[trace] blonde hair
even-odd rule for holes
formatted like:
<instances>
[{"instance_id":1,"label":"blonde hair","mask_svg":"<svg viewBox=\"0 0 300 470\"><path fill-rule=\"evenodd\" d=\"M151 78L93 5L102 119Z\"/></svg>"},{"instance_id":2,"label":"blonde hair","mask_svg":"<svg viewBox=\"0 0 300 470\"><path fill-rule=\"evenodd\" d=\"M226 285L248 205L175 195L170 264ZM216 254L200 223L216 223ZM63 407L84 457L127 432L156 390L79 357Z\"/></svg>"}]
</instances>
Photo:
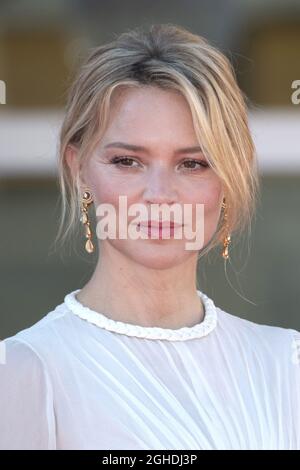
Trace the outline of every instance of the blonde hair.
<instances>
[{"instance_id":1,"label":"blonde hair","mask_svg":"<svg viewBox=\"0 0 300 470\"><path fill-rule=\"evenodd\" d=\"M146 31L141 28L137 28L124 32L111 42L91 49L90 54L79 69L77 75L70 88L67 100L65 117L61 128L58 169L62 203L61 219L56 241L61 239L62 244L78 225L80 214L81 196L79 182L79 172L73 177L65 159L67 146L71 144L78 148L78 163L80 168L106 129L113 92L120 87L137 87L149 85L180 91L189 103L196 135L210 165L222 181L227 207L227 229L224 223L220 223L208 246L201 252L201 256L220 243L228 232L242 232L245 227L249 227L254 211L259 185L255 148L249 131L246 104L246 98L238 86L233 68L227 57L202 37L173 24L153 24Z\"/></svg>"}]
</instances>

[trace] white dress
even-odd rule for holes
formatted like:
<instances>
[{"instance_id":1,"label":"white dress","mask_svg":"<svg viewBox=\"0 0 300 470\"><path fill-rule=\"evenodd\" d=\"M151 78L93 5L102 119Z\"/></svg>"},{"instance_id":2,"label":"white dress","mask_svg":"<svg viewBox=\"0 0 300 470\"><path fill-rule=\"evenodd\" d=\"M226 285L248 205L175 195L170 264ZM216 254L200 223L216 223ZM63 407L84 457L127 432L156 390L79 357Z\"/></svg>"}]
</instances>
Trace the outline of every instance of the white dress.
<instances>
[{"instance_id":1,"label":"white dress","mask_svg":"<svg viewBox=\"0 0 300 470\"><path fill-rule=\"evenodd\" d=\"M113 320L82 305L76 298L79 289L67 294L63 302L33 325L0 342L0 449L132 449L170 450L249 449L300 449L300 333L296 330L258 324L225 312L214 304L213 300L201 291L197 291L204 303L205 313L203 321L195 326L176 329L140 326Z\"/></svg>"}]
</instances>

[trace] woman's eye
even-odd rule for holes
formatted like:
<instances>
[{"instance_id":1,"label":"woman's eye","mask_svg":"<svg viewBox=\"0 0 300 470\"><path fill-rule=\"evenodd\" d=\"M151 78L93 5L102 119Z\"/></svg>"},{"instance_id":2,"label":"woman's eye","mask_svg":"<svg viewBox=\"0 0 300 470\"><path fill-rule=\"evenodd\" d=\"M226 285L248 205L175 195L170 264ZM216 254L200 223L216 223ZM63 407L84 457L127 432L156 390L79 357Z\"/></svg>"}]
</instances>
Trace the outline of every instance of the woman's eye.
<instances>
[{"instance_id":1,"label":"woman's eye","mask_svg":"<svg viewBox=\"0 0 300 470\"><path fill-rule=\"evenodd\" d=\"M127 156L115 155L110 162L111 163L116 166L122 168L136 168L138 167L133 165L135 162L138 166L138 162L132 158L128 156ZM209 166L207 162L202 160L187 160L183 162L183 165L188 165L184 168L189 171L197 171L198 169L205 168Z\"/></svg>"},{"instance_id":2,"label":"woman's eye","mask_svg":"<svg viewBox=\"0 0 300 470\"><path fill-rule=\"evenodd\" d=\"M204 161L196 160L187 160L182 164L187 164L192 166L187 166L185 169L192 171L194 171L203 167L203 168L208 167L208 163ZM198 167L193 165L199 165Z\"/></svg>"},{"instance_id":3,"label":"woman's eye","mask_svg":"<svg viewBox=\"0 0 300 470\"><path fill-rule=\"evenodd\" d=\"M134 162L137 163L135 160L130 157L124 156L114 156L111 161L111 163L119 167L136 168L130 163Z\"/></svg>"}]
</instances>

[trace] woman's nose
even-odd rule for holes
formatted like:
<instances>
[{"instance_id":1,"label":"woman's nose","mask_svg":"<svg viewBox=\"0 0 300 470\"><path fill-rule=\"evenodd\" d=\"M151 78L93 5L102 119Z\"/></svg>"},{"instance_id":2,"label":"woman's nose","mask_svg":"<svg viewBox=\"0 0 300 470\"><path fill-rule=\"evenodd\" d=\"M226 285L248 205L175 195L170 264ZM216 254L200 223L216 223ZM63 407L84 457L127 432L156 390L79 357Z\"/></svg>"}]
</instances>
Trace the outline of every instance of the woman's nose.
<instances>
[{"instance_id":1,"label":"woman's nose","mask_svg":"<svg viewBox=\"0 0 300 470\"><path fill-rule=\"evenodd\" d=\"M144 201L147 203L153 203L160 204L164 203L171 204L177 201L177 192L175 184L174 177L165 169L158 169L157 171L153 171L147 180L146 185L144 192Z\"/></svg>"}]
</instances>

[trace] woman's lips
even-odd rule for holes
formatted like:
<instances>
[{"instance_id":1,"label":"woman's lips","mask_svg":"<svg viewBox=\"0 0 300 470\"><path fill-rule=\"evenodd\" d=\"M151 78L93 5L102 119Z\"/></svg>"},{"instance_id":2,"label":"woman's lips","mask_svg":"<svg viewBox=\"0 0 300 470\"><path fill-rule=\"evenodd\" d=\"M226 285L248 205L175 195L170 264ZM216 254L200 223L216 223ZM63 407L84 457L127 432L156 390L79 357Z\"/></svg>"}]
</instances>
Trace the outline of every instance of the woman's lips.
<instances>
[{"instance_id":1,"label":"woman's lips","mask_svg":"<svg viewBox=\"0 0 300 470\"><path fill-rule=\"evenodd\" d=\"M138 224L138 226L142 226L142 227L159 229L168 228L172 228L179 227L183 226L183 224L175 223L171 221L161 221L163 222L154 221L150 220L152 221L143 221Z\"/></svg>"},{"instance_id":2,"label":"woman's lips","mask_svg":"<svg viewBox=\"0 0 300 470\"><path fill-rule=\"evenodd\" d=\"M168 221L169 222L163 221L165 222L149 221L150 222L145 221L138 224L139 230L147 234L150 238L154 237L156 239L164 239L165 237L169 238L169 236L173 237L175 235L175 231L180 230L178 229L184 225L180 224Z\"/></svg>"}]
</instances>

